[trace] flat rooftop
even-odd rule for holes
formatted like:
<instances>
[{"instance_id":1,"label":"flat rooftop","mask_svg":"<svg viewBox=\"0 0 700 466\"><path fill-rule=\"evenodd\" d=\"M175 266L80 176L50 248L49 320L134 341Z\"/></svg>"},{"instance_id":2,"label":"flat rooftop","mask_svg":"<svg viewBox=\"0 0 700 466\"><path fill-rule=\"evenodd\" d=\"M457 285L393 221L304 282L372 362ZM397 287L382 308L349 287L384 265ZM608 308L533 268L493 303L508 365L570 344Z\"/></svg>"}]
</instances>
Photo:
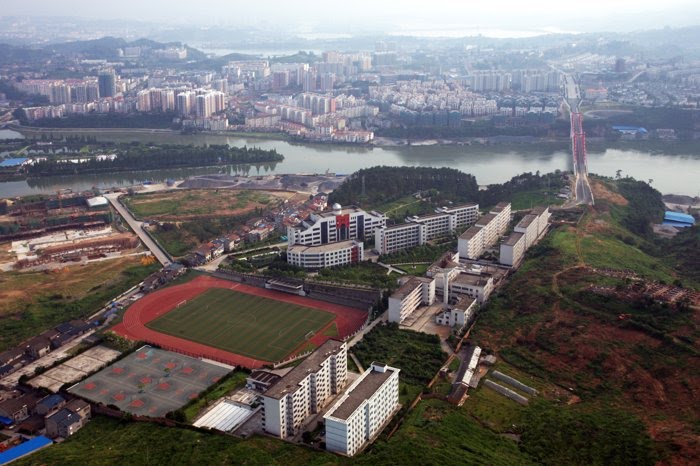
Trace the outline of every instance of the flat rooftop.
<instances>
[{"instance_id":1,"label":"flat rooftop","mask_svg":"<svg viewBox=\"0 0 700 466\"><path fill-rule=\"evenodd\" d=\"M401 223L403 224L392 225L394 226L389 226L385 228L385 231L397 230L401 229L405 229L409 228L416 229L420 227L420 223Z\"/></svg>"},{"instance_id":2,"label":"flat rooftop","mask_svg":"<svg viewBox=\"0 0 700 466\"><path fill-rule=\"evenodd\" d=\"M484 226L491 222L492 220L496 218L496 214L489 213L479 218L475 224L475 225L480 226L478 225Z\"/></svg>"},{"instance_id":3,"label":"flat rooftop","mask_svg":"<svg viewBox=\"0 0 700 466\"><path fill-rule=\"evenodd\" d=\"M409 218L413 222L421 222L432 219L441 218L449 218L449 214L447 213L434 213L436 214L431 214L414 217Z\"/></svg>"},{"instance_id":4,"label":"flat rooftop","mask_svg":"<svg viewBox=\"0 0 700 466\"><path fill-rule=\"evenodd\" d=\"M538 215L538 216L543 214L544 212L548 210L548 207L544 206L536 206L531 210L531 214Z\"/></svg>"},{"instance_id":5,"label":"flat rooftop","mask_svg":"<svg viewBox=\"0 0 700 466\"><path fill-rule=\"evenodd\" d=\"M332 417L342 420L347 420L357 409L363 402L369 398L398 370L385 365L384 373L374 369L374 365L364 373L359 381L344 395L339 404L336 404L325 416Z\"/></svg>"},{"instance_id":6,"label":"flat rooftop","mask_svg":"<svg viewBox=\"0 0 700 466\"><path fill-rule=\"evenodd\" d=\"M499 203L494 207L489 211L491 212L495 212L500 213L510 205L510 203L506 202L503 202Z\"/></svg>"},{"instance_id":7,"label":"flat rooftop","mask_svg":"<svg viewBox=\"0 0 700 466\"><path fill-rule=\"evenodd\" d=\"M524 235L523 233L515 232L506 238L506 240L501 244L508 246L513 246L519 242L522 238Z\"/></svg>"},{"instance_id":8,"label":"flat rooftop","mask_svg":"<svg viewBox=\"0 0 700 466\"><path fill-rule=\"evenodd\" d=\"M445 212L450 212L450 213L454 211L466 208L478 208L478 204L476 203L465 203L467 204L463 204L449 207L445 207L443 208Z\"/></svg>"},{"instance_id":9,"label":"flat rooftop","mask_svg":"<svg viewBox=\"0 0 700 466\"><path fill-rule=\"evenodd\" d=\"M460 239L470 240L480 232L481 228L477 226L472 226L459 236L459 240Z\"/></svg>"},{"instance_id":10,"label":"flat rooftop","mask_svg":"<svg viewBox=\"0 0 700 466\"><path fill-rule=\"evenodd\" d=\"M365 211L355 206L349 206L345 207L342 207L340 211L340 215L355 213L364 213ZM320 217L335 217L336 215L335 211L331 210L328 210L314 214Z\"/></svg>"},{"instance_id":11,"label":"flat rooftop","mask_svg":"<svg viewBox=\"0 0 700 466\"><path fill-rule=\"evenodd\" d=\"M300 252L317 253L329 252L353 246L357 242L354 240L348 240L346 241L336 242L313 246L307 246L299 244L296 244L289 247L288 251Z\"/></svg>"},{"instance_id":12,"label":"flat rooftop","mask_svg":"<svg viewBox=\"0 0 700 466\"><path fill-rule=\"evenodd\" d=\"M488 281L488 277L484 277L480 275L475 275L467 273L461 273L453 279L452 283L456 283L465 285L480 286L484 286Z\"/></svg>"},{"instance_id":13,"label":"flat rooftop","mask_svg":"<svg viewBox=\"0 0 700 466\"><path fill-rule=\"evenodd\" d=\"M532 223L532 222L537 220L538 216L534 214L529 214L524 216L516 226L516 228L528 228Z\"/></svg>"},{"instance_id":14,"label":"flat rooftop","mask_svg":"<svg viewBox=\"0 0 700 466\"><path fill-rule=\"evenodd\" d=\"M318 371L325 360L332 355L338 353L345 342L337 340L329 339L320 346L303 361L268 389L263 395L275 399L280 399L288 394L296 391L299 387L300 382L310 374Z\"/></svg>"},{"instance_id":15,"label":"flat rooftop","mask_svg":"<svg viewBox=\"0 0 700 466\"><path fill-rule=\"evenodd\" d=\"M422 277L412 277L407 281L397 290L390 296L393 298L402 300L412 292L419 286L420 286L424 283L428 283L433 280L428 278Z\"/></svg>"}]
</instances>

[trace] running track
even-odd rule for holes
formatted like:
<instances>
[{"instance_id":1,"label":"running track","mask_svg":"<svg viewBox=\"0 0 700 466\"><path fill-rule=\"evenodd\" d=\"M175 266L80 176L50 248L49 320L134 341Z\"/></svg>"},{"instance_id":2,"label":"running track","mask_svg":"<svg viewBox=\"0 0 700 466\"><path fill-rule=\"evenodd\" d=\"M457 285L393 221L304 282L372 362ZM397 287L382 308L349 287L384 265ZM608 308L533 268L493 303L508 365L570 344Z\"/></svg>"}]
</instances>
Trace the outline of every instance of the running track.
<instances>
[{"instance_id":1,"label":"running track","mask_svg":"<svg viewBox=\"0 0 700 466\"><path fill-rule=\"evenodd\" d=\"M183 301L191 299L211 288L223 288L325 311L335 314L339 337L344 338L353 334L362 327L367 318L367 312L353 308L290 294L264 289L207 276L200 276L189 282L156 291L137 301L128 308L121 323L117 324L112 330L121 335L130 339L154 344L166 349L197 357L202 357L237 366L241 366L251 369L259 368L273 362L254 359L177 337L161 333L146 327L146 324L170 311ZM330 338L322 334L331 323L309 340L317 346ZM302 348L307 342L303 342L292 354Z\"/></svg>"}]
</instances>

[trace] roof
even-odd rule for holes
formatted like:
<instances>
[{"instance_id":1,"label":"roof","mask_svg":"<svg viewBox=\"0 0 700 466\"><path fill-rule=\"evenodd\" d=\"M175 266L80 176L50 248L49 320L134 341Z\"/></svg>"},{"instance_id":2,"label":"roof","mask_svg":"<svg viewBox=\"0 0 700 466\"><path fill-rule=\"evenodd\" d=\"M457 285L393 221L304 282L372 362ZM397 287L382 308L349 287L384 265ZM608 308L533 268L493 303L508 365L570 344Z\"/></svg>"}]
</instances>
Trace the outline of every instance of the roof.
<instances>
[{"instance_id":1,"label":"roof","mask_svg":"<svg viewBox=\"0 0 700 466\"><path fill-rule=\"evenodd\" d=\"M476 299L467 296L463 296L459 298L460 299L456 302L457 303L451 307L454 309L463 310L467 310L471 307L473 306L476 301Z\"/></svg>"},{"instance_id":2,"label":"roof","mask_svg":"<svg viewBox=\"0 0 700 466\"><path fill-rule=\"evenodd\" d=\"M29 158L8 158L0 162L0 167L14 167L19 166L26 162Z\"/></svg>"},{"instance_id":3,"label":"roof","mask_svg":"<svg viewBox=\"0 0 700 466\"><path fill-rule=\"evenodd\" d=\"M479 275L474 275L466 273L461 273L453 279L453 283L457 283L466 285L479 286L483 286L487 284L489 277L483 277Z\"/></svg>"},{"instance_id":4,"label":"roof","mask_svg":"<svg viewBox=\"0 0 700 466\"><path fill-rule=\"evenodd\" d=\"M391 295L391 298L403 300L407 296L424 283L428 283L432 281L432 279L421 277L412 277L405 282L402 286Z\"/></svg>"},{"instance_id":5,"label":"roof","mask_svg":"<svg viewBox=\"0 0 700 466\"><path fill-rule=\"evenodd\" d=\"M524 216L516 226L516 228L528 228L532 223L533 222L537 220L538 216L534 214L529 214Z\"/></svg>"},{"instance_id":6,"label":"roof","mask_svg":"<svg viewBox=\"0 0 700 466\"><path fill-rule=\"evenodd\" d=\"M346 206L341 208L340 215L355 213L365 213L365 211L355 206ZM329 210L327 211L321 212L314 214L320 217L324 217L328 218L335 217L336 215L335 210Z\"/></svg>"},{"instance_id":7,"label":"roof","mask_svg":"<svg viewBox=\"0 0 700 466\"><path fill-rule=\"evenodd\" d=\"M421 225L420 223L404 223L395 225L385 227L385 231L389 231L394 230L411 228L414 229L418 229L422 226Z\"/></svg>"},{"instance_id":8,"label":"roof","mask_svg":"<svg viewBox=\"0 0 700 466\"><path fill-rule=\"evenodd\" d=\"M475 225L480 226L478 225L484 226L489 223L494 219L496 218L496 214L490 213L479 218L475 224Z\"/></svg>"},{"instance_id":9,"label":"roof","mask_svg":"<svg viewBox=\"0 0 700 466\"><path fill-rule=\"evenodd\" d=\"M478 234L481 230L481 228L476 226L472 226L459 236L459 239L469 240L471 239Z\"/></svg>"},{"instance_id":10,"label":"roof","mask_svg":"<svg viewBox=\"0 0 700 466\"><path fill-rule=\"evenodd\" d=\"M692 216L687 214L671 211L666 211L665 214L664 219L668 221L685 223L694 224L696 219Z\"/></svg>"},{"instance_id":11,"label":"roof","mask_svg":"<svg viewBox=\"0 0 700 466\"><path fill-rule=\"evenodd\" d=\"M53 442L48 438L44 436L37 436L15 447L0 453L0 464L6 464L28 454L52 444Z\"/></svg>"},{"instance_id":12,"label":"roof","mask_svg":"<svg viewBox=\"0 0 700 466\"><path fill-rule=\"evenodd\" d=\"M506 239L502 244L506 246L513 246L515 245L523 238L524 234L519 232L514 232L506 238Z\"/></svg>"},{"instance_id":13,"label":"roof","mask_svg":"<svg viewBox=\"0 0 700 466\"><path fill-rule=\"evenodd\" d=\"M248 419L253 414L253 410L247 406L243 406L228 400L222 400L196 421L192 424L196 427L205 427L221 431L228 432L232 431Z\"/></svg>"},{"instance_id":14,"label":"roof","mask_svg":"<svg viewBox=\"0 0 700 466\"><path fill-rule=\"evenodd\" d=\"M500 202L494 207L489 211L494 212L500 212L504 210L505 208L509 206L509 203L507 202Z\"/></svg>"},{"instance_id":15,"label":"roof","mask_svg":"<svg viewBox=\"0 0 700 466\"><path fill-rule=\"evenodd\" d=\"M299 244L293 245L288 248L288 252L310 252L308 253L316 252L320 253L325 252L330 252L335 251L346 248L351 247L358 243L354 240L348 240L346 241L336 242L318 245L316 246L307 246Z\"/></svg>"},{"instance_id":16,"label":"roof","mask_svg":"<svg viewBox=\"0 0 700 466\"><path fill-rule=\"evenodd\" d=\"M96 196L98 197L93 197L86 200L88 207L104 206L108 205L108 200L103 196Z\"/></svg>"},{"instance_id":17,"label":"roof","mask_svg":"<svg viewBox=\"0 0 700 466\"><path fill-rule=\"evenodd\" d=\"M612 126L613 129L620 132L632 132L647 133L646 129L642 127L628 126Z\"/></svg>"},{"instance_id":18,"label":"roof","mask_svg":"<svg viewBox=\"0 0 700 466\"><path fill-rule=\"evenodd\" d=\"M65 402L65 399L61 396L57 394L53 394L43 399L37 403L37 407L39 405L44 406L50 409L61 404Z\"/></svg>"},{"instance_id":19,"label":"roof","mask_svg":"<svg viewBox=\"0 0 700 466\"><path fill-rule=\"evenodd\" d=\"M64 408L50 416L46 418L48 422L49 421L54 422L58 425L68 426L72 425L76 423L82 422L81 416L72 410L67 408Z\"/></svg>"},{"instance_id":20,"label":"roof","mask_svg":"<svg viewBox=\"0 0 700 466\"><path fill-rule=\"evenodd\" d=\"M538 216L541 215L549 209L549 207L545 206L536 206L531 210L531 214L538 215Z\"/></svg>"},{"instance_id":21,"label":"roof","mask_svg":"<svg viewBox=\"0 0 700 466\"><path fill-rule=\"evenodd\" d=\"M346 420L389 379L398 369L383 365L379 365L384 367L385 371L379 371L374 368L379 364L373 363L371 367L364 372L359 380L355 382L338 403L325 416Z\"/></svg>"},{"instance_id":22,"label":"roof","mask_svg":"<svg viewBox=\"0 0 700 466\"><path fill-rule=\"evenodd\" d=\"M303 361L268 389L263 395L270 398L280 399L290 393L294 392L299 388L299 384L311 373L317 372L320 368L322 363L330 356L334 354L338 354L344 346L344 342L333 339L329 339L320 346Z\"/></svg>"},{"instance_id":23,"label":"roof","mask_svg":"<svg viewBox=\"0 0 700 466\"><path fill-rule=\"evenodd\" d=\"M269 372L265 370L255 370L249 375L248 379L252 380L258 383L265 384L275 383L282 378L280 375Z\"/></svg>"},{"instance_id":24,"label":"roof","mask_svg":"<svg viewBox=\"0 0 700 466\"><path fill-rule=\"evenodd\" d=\"M445 207L443 211L446 212L451 213L457 210L467 208L471 208L475 207L478 208L478 204L476 203L465 203L467 204L463 204L449 207Z\"/></svg>"}]
</instances>

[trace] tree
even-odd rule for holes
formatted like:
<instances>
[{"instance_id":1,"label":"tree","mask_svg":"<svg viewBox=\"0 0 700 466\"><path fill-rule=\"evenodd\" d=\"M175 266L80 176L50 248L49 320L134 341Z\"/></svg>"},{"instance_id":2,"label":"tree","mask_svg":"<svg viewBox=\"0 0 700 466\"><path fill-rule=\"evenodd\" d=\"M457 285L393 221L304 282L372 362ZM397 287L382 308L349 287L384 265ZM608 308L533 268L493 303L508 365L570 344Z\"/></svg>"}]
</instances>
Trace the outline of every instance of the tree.
<instances>
[{"instance_id":1,"label":"tree","mask_svg":"<svg viewBox=\"0 0 700 466\"><path fill-rule=\"evenodd\" d=\"M623 170L619 169L615 171L617 172L616 173L615 178L617 179L621 179L621 175L622 171Z\"/></svg>"}]
</instances>

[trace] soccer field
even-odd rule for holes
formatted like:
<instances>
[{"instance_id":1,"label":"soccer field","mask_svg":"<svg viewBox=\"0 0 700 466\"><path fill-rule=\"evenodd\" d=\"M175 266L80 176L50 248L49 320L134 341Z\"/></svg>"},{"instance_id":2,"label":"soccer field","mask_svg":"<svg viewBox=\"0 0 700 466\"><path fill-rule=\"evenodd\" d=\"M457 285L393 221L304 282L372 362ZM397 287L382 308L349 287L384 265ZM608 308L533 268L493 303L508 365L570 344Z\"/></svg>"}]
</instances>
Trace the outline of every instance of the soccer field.
<instances>
[{"instance_id":1,"label":"soccer field","mask_svg":"<svg viewBox=\"0 0 700 466\"><path fill-rule=\"evenodd\" d=\"M274 362L286 357L314 333L322 329L336 317L332 313L220 288L212 288L190 300L180 304L173 310L146 324L147 327L159 332L175 336L259 360Z\"/></svg>"}]
</instances>

